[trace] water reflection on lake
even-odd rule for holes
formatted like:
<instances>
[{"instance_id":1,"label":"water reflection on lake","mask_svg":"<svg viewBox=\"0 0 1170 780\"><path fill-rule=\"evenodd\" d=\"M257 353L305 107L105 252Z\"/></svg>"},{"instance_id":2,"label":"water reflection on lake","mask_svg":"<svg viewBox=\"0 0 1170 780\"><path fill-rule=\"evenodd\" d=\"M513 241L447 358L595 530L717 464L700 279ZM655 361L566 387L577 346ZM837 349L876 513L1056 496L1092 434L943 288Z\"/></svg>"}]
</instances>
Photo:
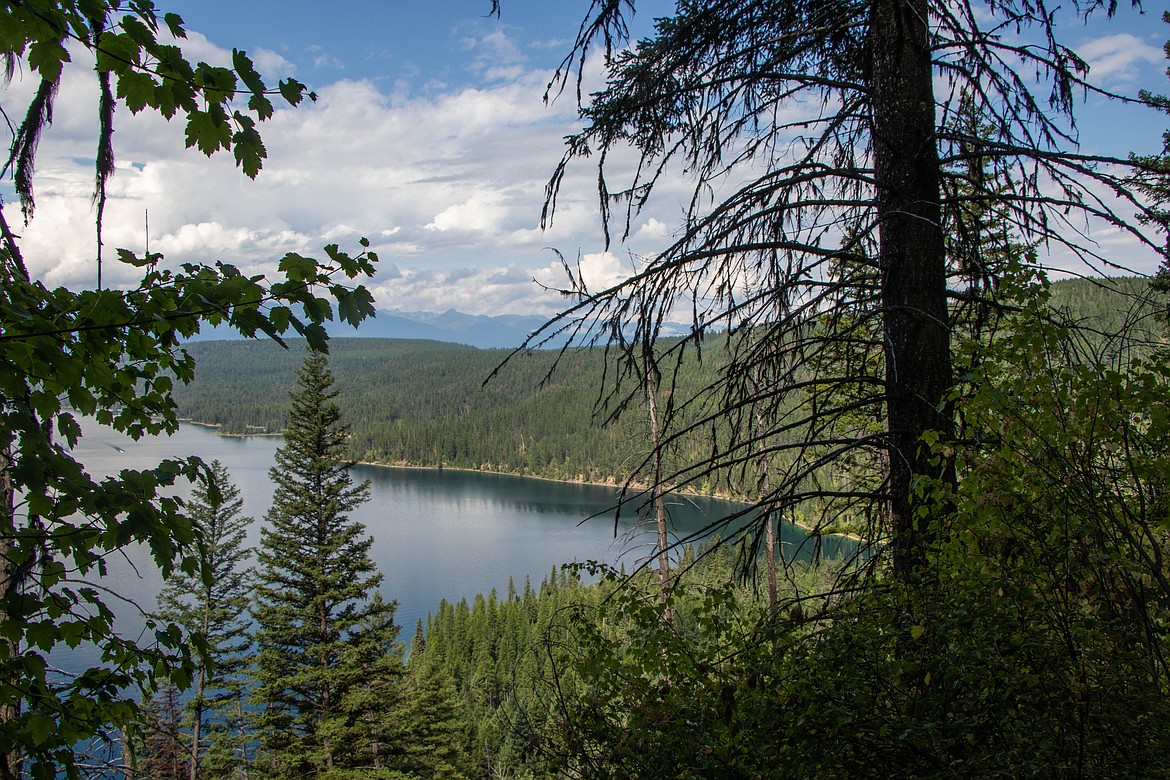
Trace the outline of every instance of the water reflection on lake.
<instances>
[{"instance_id":1,"label":"water reflection on lake","mask_svg":"<svg viewBox=\"0 0 1170 780\"><path fill-rule=\"evenodd\" d=\"M455 471L358 466L353 469L355 480L370 480L372 499L353 513L374 539L371 554L384 576L383 594L400 602L396 622L403 628L402 639L410 638L416 620L435 610L441 597L453 602L494 588L503 596L510 577L519 590L528 576L536 588L543 576L561 563L591 559L634 566L652 552L653 534L636 532L637 514L633 506L621 511L616 540L612 509L618 493L613 487L562 483L515 476ZM82 420L85 432L76 453L95 475L109 475L123 468L149 468L165 457L196 455L208 462L218 458L228 469L242 496L245 513L259 521L252 526L249 544L259 543L259 523L270 504L273 489L267 478L280 437L224 437L207 428L185 424L175 436L132 440L90 420ZM144 609L152 609L162 581L145 550L130 550L122 560L113 561L106 585L133 598ZM668 504L677 539L739 509L731 502L703 498L673 497ZM799 529L786 525L781 534L786 555L808 556L813 548ZM126 629L141 624L131 607L115 605ZM847 540L823 540L825 556L834 557L839 546L853 547Z\"/></svg>"}]
</instances>

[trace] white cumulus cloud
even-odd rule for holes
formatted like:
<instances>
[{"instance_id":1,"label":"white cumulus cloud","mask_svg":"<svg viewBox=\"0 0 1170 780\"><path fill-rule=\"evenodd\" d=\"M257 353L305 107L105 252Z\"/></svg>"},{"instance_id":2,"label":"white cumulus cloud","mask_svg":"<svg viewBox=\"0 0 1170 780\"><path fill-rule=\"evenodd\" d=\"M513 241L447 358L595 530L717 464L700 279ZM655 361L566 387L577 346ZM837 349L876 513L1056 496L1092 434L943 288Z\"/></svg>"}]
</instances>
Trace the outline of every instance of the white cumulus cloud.
<instances>
[{"instance_id":1,"label":"white cumulus cloud","mask_svg":"<svg viewBox=\"0 0 1170 780\"><path fill-rule=\"evenodd\" d=\"M1090 64L1090 76L1096 83L1113 84L1132 82L1137 78L1142 68L1161 63L1165 55L1160 48L1149 44L1132 34L1126 33L1119 33L1092 39L1076 47L1076 52Z\"/></svg>"}]
</instances>

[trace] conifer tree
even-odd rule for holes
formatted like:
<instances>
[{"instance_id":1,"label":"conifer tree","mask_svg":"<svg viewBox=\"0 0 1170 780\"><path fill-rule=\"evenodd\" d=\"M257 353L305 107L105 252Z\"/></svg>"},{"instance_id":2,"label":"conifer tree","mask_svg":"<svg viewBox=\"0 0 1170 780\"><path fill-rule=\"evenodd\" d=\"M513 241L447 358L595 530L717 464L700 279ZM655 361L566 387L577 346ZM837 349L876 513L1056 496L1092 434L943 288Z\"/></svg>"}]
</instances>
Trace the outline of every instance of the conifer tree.
<instances>
[{"instance_id":1,"label":"conifer tree","mask_svg":"<svg viewBox=\"0 0 1170 780\"><path fill-rule=\"evenodd\" d=\"M208 741L216 741L219 752L231 757L232 766L245 760L247 740L239 714L246 681L244 674L252 644L248 631L248 612L251 571L245 566L252 550L243 546L252 517L241 516L243 502L225 467L217 460L211 464L206 482L198 484L188 505L189 516L202 539L204 570L201 577L178 572L168 580L159 597L160 617L185 628L188 634L200 637L207 643L206 652L197 665L192 695L187 704L190 728L188 768L190 780L198 780L202 758Z\"/></svg>"},{"instance_id":2,"label":"conifer tree","mask_svg":"<svg viewBox=\"0 0 1170 780\"><path fill-rule=\"evenodd\" d=\"M401 769L412 776L423 777L462 778L467 776L461 767L468 763L463 744L469 724L466 720L465 708L460 703L460 694L456 687L455 679L444 666L442 656L432 653L429 646L426 651L412 655L411 671L406 686L406 694L401 704L400 717L404 727L402 742L403 751L397 762Z\"/></svg>"},{"instance_id":3,"label":"conifer tree","mask_svg":"<svg viewBox=\"0 0 1170 780\"><path fill-rule=\"evenodd\" d=\"M1117 2L1034 3L967 0L736 0L714 4L680 0L649 37L626 47L635 0L594 0L548 93L551 98L575 82L577 97L596 46L606 53L606 85L580 107L584 128L566 138L566 154L549 179L543 222L549 225L570 170L587 158L597 166L599 210L607 241L634 234L648 204L674 200L675 173L684 171L691 187L672 238L621 282L591 288L570 265L563 292L576 302L529 340L537 346L557 332L616 343L621 366L606 375L601 409L626 406L646 376L641 344L659 340L676 314L690 310L690 331L658 358L668 377L684 351L701 352L711 331L728 329L734 357L707 389L672 395L678 415L662 415L659 447L668 449L696 427L724 431L708 450L662 476L670 487L701 487L721 471L785 454L794 460L781 479L772 479L760 505L838 497L833 489L812 489L831 463L860 450L884 462L880 486L849 491L872 506L868 539L878 540L898 582L912 584L929 575L930 555L951 514L945 502L928 502L920 484L927 478L956 483L958 434L952 401L959 379L952 357L957 292L993 310L1007 302L972 292L1014 269L996 268L963 242L993 226L1012 242L1043 245L1055 258L1070 255L1096 271L1117 266L1083 224L1109 224L1138 245L1164 251L1154 231L1129 216L1135 211L1159 224L1153 204L1130 179L1142 166L1079 148L1076 115L1081 98L1150 102L1116 95L1091 76L1086 60L1059 39L1075 20L1120 13ZM827 343L857 338L849 326L857 309L871 306L881 338L865 345L880 373L842 375L815 373L815 360ZM812 415L782 402L810 380L864 390ZM885 422L881 436L840 438L836 421L860 410L874 410ZM832 262L864 258L872 272L853 281L826 283ZM768 430L735 423L756 402L775 407L764 416ZM680 411L707 405L711 416L697 427ZM755 383L752 374L768 354L775 370ZM1005 224L969 225L963 220L994 215ZM925 438L943 444L939 451L921 445Z\"/></svg>"},{"instance_id":4,"label":"conifer tree","mask_svg":"<svg viewBox=\"0 0 1170 780\"><path fill-rule=\"evenodd\" d=\"M1146 220L1156 225L1162 231L1166 244L1165 255L1154 280L1154 288L1161 292L1170 292L1170 129L1163 134L1163 146L1160 154L1141 156L1136 155L1131 158L1140 168L1135 178L1139 187L1152 204L1145 216ZM1158 94L1142 90L1140 97L1166 114L1170 114L1170 95ZM1163 11L1163 21L1170 25L1170 11ZM1170 40L1163 47L1170 60ZM1170 311L1163 315L1170 319ZM1170 77L1170 68L1166 72Z\"/></svg>"},{"instance_id":5,"label":"conifer tree","mask_svg":"<svg viewBox=\"0 0 1170 780\"><path fill-rule=\"evenodd\" d=\"M276 453L276 464L269 473L277 489L261 535L258 584L254 609L258 650L254 672L258 684L253 699L260 709L258 736L273 775L298 778L339 768L376 765L382 749L375 713L387 711L394 681L401 672L401 652L393 619L396 602L385 602L376 594L381 577L369 555L371 541L362 525L347 514L368 498L368 483L354 485L345 455L348 426L343 425L325 355L310 352L298 373L283 445ZM364 695L376 689L378 697Z\"/></svg>"},{"instance_id":6,"label":"conifer tree","mask_svg":"<svg viewBox=\"0 0 1170 780\"><path fill-rule=\"evenodd\" d=\"M172 685L167 685L153 695L143 706L139 737L141 744L132 753L135 757L128 774L136 780L183 780L187 775L188 770L181 731L182 708L179 689Z\"/></svg>"}]
</instances>

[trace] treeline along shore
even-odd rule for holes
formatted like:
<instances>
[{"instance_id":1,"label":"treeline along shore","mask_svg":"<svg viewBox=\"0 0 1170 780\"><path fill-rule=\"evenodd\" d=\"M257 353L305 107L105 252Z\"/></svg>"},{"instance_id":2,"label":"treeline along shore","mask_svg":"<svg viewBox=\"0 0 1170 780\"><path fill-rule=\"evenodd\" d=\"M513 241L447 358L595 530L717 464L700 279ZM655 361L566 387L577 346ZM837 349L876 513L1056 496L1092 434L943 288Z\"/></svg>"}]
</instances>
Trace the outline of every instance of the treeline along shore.
<instances>
[{"instance_id":1,"label":"treeline along shore","mask_svg":"<svg viewBox=\"0 0 1170 780\"><path fill-rule=\"evenodd\" d=\"M330 362L352 430L349 455L356 461L380 465L456 468L499 472L562 480L612 484L645 457L646 425L635 407L604 425L611 410L600 396L595 378L602 374L605 350L536 351L514 356L490 381L486 381L511 352L430 341L388 339L336 338L330 344ZM293 341L287 349L265 342L217 341L192 343L186 347L198 362L197 380L176 392L180 416L198 424L215 425L223 435L252 435L281 432L287 413L287 389L304 354L304 345ZM678 381L690 384L705 381L712 369L707 362L686 364Z\"/></svg>"},{"instance_id":2,"label":"treeline along shore","mask_svg":"<svg viewBox=\"0 0 1170 780\"><path fill-rule=\"evenodd\" d=\"M350 457L368 464L491 471L564 481L621 484L636 472L648 452L648 426L643 399L603 398L598 386L607 358L603 347L536 351L515 355L505 349L483 349L437 341L371 338L336 338L331 341L330 361L352 429ZM292 339L287 350L269 341L198 341L185 346L198 363L195 381L174 391L180 415L193 423L216 427L221 435L278 435L286 424L288 391L304 353L304 344ZM1074 279L1053 283L1053 306L1071 320L1090 326L1086 332L1117 333L1123 320L1140 319L1142 313L1126 310L1127 295L1138 301L1144 280L1121 278L1110 280ZM659 395L688 398L715 378L728 353L726 334L712 333L700 362L689 352ZM692 492L748 499L755 475L723 473L680 487ZM680 461L706 450L721 431L699 425L675 446ZM675 409L674 413L700 420L702 409ZM622 399L630 402L621 414L615 414Z\"/></svg>"}]
</instances>

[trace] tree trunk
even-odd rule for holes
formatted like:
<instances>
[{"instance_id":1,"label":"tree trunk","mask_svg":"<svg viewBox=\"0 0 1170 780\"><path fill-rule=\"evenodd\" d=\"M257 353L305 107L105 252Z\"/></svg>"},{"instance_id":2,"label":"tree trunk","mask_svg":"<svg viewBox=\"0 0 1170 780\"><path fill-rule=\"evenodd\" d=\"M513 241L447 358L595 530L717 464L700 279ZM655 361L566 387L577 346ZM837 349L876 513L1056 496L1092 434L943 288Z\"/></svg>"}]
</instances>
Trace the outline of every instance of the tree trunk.
<instances>
[{"instance_id":1,"label":"tree trunk","mask_svg":"<svg viewBox=\"0 0 1170 780\"><path fill-rule=\"evenodd\" d=\"M760 438L759 446L760 452L760 495L767 500L764 516L765 529L765 553L767 557L767 579L769 614L774 616L777 610L778 600L775 521L772 502L770 498L770 455L768 451L765 434L766 428L762 411L759 407L760 385L760 371L758 365L753 372L754 393L757 397L754 411L757 434Z\"/></svg>"},{"instance_id":2,"label":"tree trunk","mask_svg":"<svg viewBox=\"0 0 1170 780\"><path fill-rule=\"evenodd\" d=\"M206 665L201 661L198 671L195 694L193 703L191 745L191 762L189 774L189 780L198 780L198 771L200 752L201 730L201 724L203 712L203 701L206 685ZM202 626L203 634L205 638L209 630L211 602L212 596L209 587L204 590L204 604Z\"/></svg>"},{"instance_id":3,"label":"tree trunk","mask_svg":"<svg viewBox=\"0 0 1170 780\"><path fill-rule=\"evenodd\" d=\"M934 523L912 491L915 476L939 475L920 439L926 431L937 430L947 439L953 434L953 422L943 400L952 383L950 331L946 301L946 258L941 224L939 163L935 126L935 107L927 23L929 15L927 0L873 0L871 15L873 141L879 227L879 256L884 329L889 471L888 483L894 574L903 581L913 580L924 571Z\"/></svg>"},{"instance_id":4,"label":"tree trunk","mask_svg":"<svg viewBox=\"0 0 1170 780\"><path fill-rule=\"evenodd\" d=\"M328 678L328 674L330 667L330 659L325 650L321 648L319 658L319 663L325 681L321 691L320 706L321 720L329 716L332 707L330 685ZM319 635L323 644L328 642L330 623L330 617L327 605L323 601L318 607L318 625ZM333 757L332 744L329 739L322 739L322 746L324 765L327 770L333 768ZM327 536L327 528L325 515L318 512L318 538L324 540ZM323 573L326 567L326 561L322 558L318 558L318 570ZM324 492L323 488L316 491L320 502L317 506L325 506L323 497ZM324 445L318 444L318 451L322 450ZM314 725L315 729L320 727L320 722Z\"/></svg>"},{"instance_id":5,"label":"tree trunk","mask_svg":"<svg viewBox=\"0 0 1170 780\"><path fill-rule=\"evenodd\" d=\"M241 727L239 731L241 757L240 776L240 780L249 780L249 769L250 767L248 755L248 734L246 729L241 726L244 722L245 714L242 704L242 696L237 692L236 698L237 704L237 716Z\"/></svg>"},{"instance_id":6,"label":"tree trunk","mask_svg":"<svg viewBox=\"0 0 1170 780\"><path fill-rule=\"evenodd\" d=\"M13 461L11 445L0 451L0 512L6 533L0 536L0 598L7 602L14 596L20 585L20 573L11 553L12 540L6 534L15 532L15 514L14 493L11 477L11 468ZM14 752L0 755L0 778L15 778L21 775L20 753ZM0 723L5 723L18 717L20 713L19 701L0 707ZM3 651L6 660L16 658L21 649L15 641L4 639ZM7 613L0 607L0 618L7 618Z\"/></svg>"},{"instance_id":7,"label":"tree trunk","mask_svg":"<svg viewBox=\"0 0 1170 780\"><path fill-rule=\"evenodd\" d=\"M660 442L660 431L656 405L656 384L653 378L653 371L649 348L644 348L645 387L651 428L652 472L651 488L656 521L659 577L661 598L664 604L668 598L669 586L669 568L667 518L663 494ZM664 609L662 619L665 623L670 620L670 609Z\"/></svg>"},{"instance_id":8,"label":"tree trunk","mask_svg":"<svg viewBox=\"0 0 1170 780\"><path fill-rule=\"evenodd\" d=\"M772 503L765 504L765 546L769 615L775 616L777 610L778 600L776 545L776 524L779 519L775 514ZM770 479L768 473L769 459L766 455L760 463L763 470L762 483L762 493L766 496L770 490Z\"/></svg>"}]
</instances>

